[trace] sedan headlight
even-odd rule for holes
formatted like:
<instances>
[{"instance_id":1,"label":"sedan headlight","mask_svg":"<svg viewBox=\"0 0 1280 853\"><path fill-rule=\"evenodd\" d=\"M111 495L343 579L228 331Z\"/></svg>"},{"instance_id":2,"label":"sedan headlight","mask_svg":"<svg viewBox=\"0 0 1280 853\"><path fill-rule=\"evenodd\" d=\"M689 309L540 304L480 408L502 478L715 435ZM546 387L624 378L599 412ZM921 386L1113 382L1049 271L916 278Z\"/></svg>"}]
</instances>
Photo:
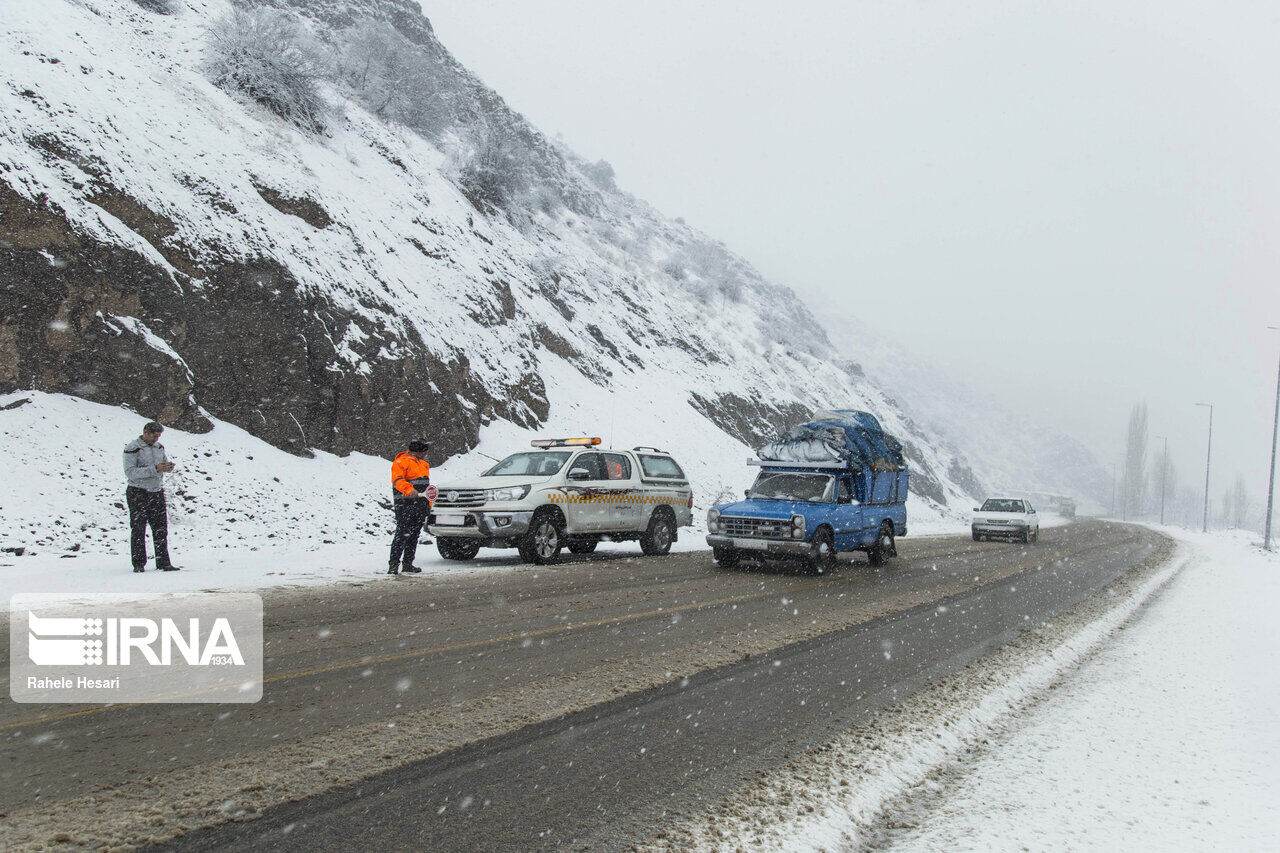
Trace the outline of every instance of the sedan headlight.
<instances>
[{"instance_id":1,"label":"sedan headlight","mask_svg":"<svg viewBox=\"0 0 1280 853\"><path fill-rule=\"evenodd\" d=\"M485 502L511 502L521 500L528 495L531 488L529 485L511 487L485 490Z\"/></svg>"},{"instance_id":2,"label":"sedan headlight","mask_svg":"<svg viewBox=\"0 0 1280 853\"><path fill-rule=\"evenodd\" d=\"M707 517L707 525L709 533L719 533L719 524L720 514L718 510L713 508L708 510Z\"/></svg>"},{"instance_id":3,"label":"sedan headlight","mask_svg":"<svg viewBox=\"0 0 1280 853\"><path fill-rule=\"evenodd\" d=\"M805 539L805 518L801 515L794 515L792 518L792 537L796 539Z\"/></svg>"}]
</instances>

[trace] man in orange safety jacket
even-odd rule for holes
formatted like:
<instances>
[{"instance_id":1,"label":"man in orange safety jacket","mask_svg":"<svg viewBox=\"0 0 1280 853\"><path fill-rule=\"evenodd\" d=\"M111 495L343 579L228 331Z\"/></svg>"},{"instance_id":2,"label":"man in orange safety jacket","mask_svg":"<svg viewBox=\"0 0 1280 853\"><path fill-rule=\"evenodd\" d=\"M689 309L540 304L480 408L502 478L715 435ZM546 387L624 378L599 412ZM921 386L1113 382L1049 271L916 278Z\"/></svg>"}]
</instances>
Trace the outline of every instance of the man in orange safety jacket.
<instances>
[{"instance_id":1,"label":"man in orange safety jacket","mask_svg":"<svg viewBox=\"0 0 1280 853\"><path fill-rule=\"evenodd\" d=\"M430 465L424 460L430 444L420 440L410 441L407 449L398 454L392 464L393 504L396 522L396 528L391 548L388 573L393 575L401 571L408 573L420 573L421 569L413 564L419 537L430 510L430 502L426 494L429 483Z\"/></svg>"}]
</instances>

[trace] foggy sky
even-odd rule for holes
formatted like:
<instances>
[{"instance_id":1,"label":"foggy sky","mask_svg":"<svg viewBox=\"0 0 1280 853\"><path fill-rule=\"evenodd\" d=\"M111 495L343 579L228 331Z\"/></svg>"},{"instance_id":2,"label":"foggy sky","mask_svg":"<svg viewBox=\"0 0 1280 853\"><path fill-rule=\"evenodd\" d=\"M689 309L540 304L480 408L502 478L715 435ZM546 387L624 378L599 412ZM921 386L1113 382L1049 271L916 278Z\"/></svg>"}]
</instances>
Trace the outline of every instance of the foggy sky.
<instances>
[{"instance_id":1,"label":"foggy sky","mask_svg":"<svg viewBox=\"0 0 1280 853\"><path fill-rule=\"evenodd\" d=\"M1255 501L1264 500L1280 334L1265 327L1280 324L1280 98L1280 7L1273 3L906 3L808 2L789 9L763 2L420 0L444 45L537 126L589 158L611 161L624 188L723 241L771 278L795 288L817 311L829 306L870 319L892 304L902 313L884 327L910 350L963 380L996 392L1011 408L1040 414L1093 448L1106 468L1120 460L1130 406L1146 399L1153 433L1167 436L1183 484L1202 483L1207 414L1193 403L1215 402L1213 498L1243 472Z\"/></svg>"}]
</instances>

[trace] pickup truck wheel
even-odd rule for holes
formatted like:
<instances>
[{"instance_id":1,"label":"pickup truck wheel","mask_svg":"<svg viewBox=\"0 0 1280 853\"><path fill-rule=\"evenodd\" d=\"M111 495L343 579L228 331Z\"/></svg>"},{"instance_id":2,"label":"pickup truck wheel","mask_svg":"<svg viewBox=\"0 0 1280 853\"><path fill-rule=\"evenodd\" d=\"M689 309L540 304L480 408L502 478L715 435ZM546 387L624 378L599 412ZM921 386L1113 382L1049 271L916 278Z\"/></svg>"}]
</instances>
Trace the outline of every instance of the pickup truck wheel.
<instances>
[{"instance_id":1,"label":"pickup truck wheel","mask_svg":"<svg viewBox=\"0 0 1280 853\"><path fill-rule=\"evenodd\" d=\"M1037 526L1030 534L1029 539L1030 543L1037 543L1038 539L1039 530Z\"/></svg>"},{"instance_id":2,"label":"pickup truck wheel","mask_svg":"<svg viewBox=\"0 0 1280 853\"><path fill-rule=\"evenodd\" d=\"M574 554L589 554L595 551L598 544L598 540L577 540L569 542L568 547L569 551Z\"/></svg>"},{"instance_id":3,"label":"pickup truck wheel","mask_svg":"<svg viewBox=\"0 0 1280 853\"><path fill-rule=\"evenodd\" d=\"M532 520L529 532L519 541L518 552L524 562L538 564L550 564L556 561L564 544L564 539L561 520L553 511L539 511Z\"/></svg>"},{"instance_id":4,"label":"pickup truck wheel","mask_svg":"<svg viewBox=\"0 0 1280 853\"><path fill-rule=\"evenodd\" d=\"M810 544L810 549L805 561L805 566L809 571L819 574L826 574L834 569L836 561L833 536L830 530L822 526L815 532Z\"/></svg>"},{"instance_id":5,"label":"pickup truck wheel","mask_svg":"<svg viewBox=\"0 0 1280 853\"><path fill-rule=\"evenodd\" d=\"M448 560L465 561L474 558L478 553L480 546L478 541L468 538L456 538L440 536L436 540L437 549L441 557Z\"/></svg>"},{"instance_id":6,"label":"pickup truck wheel","mask_svg":"<svg viewBox=\"0 0 1280 853\"><path fill-rule=\"evenodd\" d=\"M982 537L978 532L972 530L972 537L973 541L978 542L976 541L981 541Z\"/></svg>"},{"instance_id":7,"label":"pickup truck wheel","mask_svg":"<svg viewBox=\"0 0 1280 853\"><path fill-rule=\"evenodd\" d=\"M892 525L886 521L881 526L876 541L868 551L870 565L878 567L885 565L889 557L896 555L896 548Z\"/></svg>"},{"instance_id":8,"label":"pickup truck wheel","mask_svg":"<svg viewBox=\"0 0 1280 853\"><path fill-rule=\"evenodd\" d=\"M648 528L640 537L641 552L647 556L661 556L669 553L674 537L674 525L669 513L659 509L652 515Z\"/></svg>"},{"instance_id":9,"label":"pickup truck wheel","mask_svg":"<svg viewBox=\"0 0 1280 853\"><path fill-rule=\"evenodd\" d=\"M715 561L720 567L728 569L736 567L740 561L740 556L736 549L728 547L713 547L713 557Z\"/></svg>"}]
</instances>

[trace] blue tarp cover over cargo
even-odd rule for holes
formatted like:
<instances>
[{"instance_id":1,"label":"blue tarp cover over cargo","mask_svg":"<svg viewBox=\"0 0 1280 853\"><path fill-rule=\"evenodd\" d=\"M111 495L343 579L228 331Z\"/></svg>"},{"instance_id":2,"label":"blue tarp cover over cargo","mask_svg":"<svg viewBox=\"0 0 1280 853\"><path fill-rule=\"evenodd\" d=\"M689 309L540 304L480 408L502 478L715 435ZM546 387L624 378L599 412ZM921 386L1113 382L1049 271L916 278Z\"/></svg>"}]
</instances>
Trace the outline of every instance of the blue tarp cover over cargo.
<instances>
[{"instance_id":1,"label":"blue tarp cover over cargo","mask_svg":"<svg viewBox=\"0 0 1280 853\"><path fill-rule=\"evenodd\" d=\"M792 427L779 439L758 451L759 458L766 461L827 462L871 471L895 471L903 469L905 463L901 443L883 430L875 416L868 412L842 409L818 412L812 421Z\"/></svg>"}]
</instances>

